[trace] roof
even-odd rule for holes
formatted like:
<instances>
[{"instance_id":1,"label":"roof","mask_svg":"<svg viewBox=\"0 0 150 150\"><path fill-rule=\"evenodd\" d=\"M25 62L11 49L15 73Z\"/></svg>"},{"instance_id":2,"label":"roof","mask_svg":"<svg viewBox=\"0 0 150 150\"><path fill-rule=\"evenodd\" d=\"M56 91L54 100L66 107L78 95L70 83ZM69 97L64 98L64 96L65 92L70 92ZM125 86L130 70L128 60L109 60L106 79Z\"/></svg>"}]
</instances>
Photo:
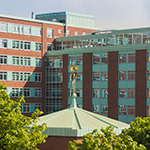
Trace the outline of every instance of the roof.
<instances>
[{"instance_id":1,"label":"roof","mask_svg":"<svg viewBox=\"0 0 150 150\"><path fill-rule=\"evenodd\" d=\"M109 118L104 116L87 111L77 107L76 104L76 99L74 96L73 99L71 107L57 112L40 117L38 118L40 119L37 123L37 125L39 125L43 123L46 123L48 128L44 131L44 134L46 134L50 136L66 136L77 137L81 137L85 134L92 132L94 129L98 129L100 132L101 127L105 128L110 125L114 127L114 131L117 135L118 134L121 132L121 129L128 128L129 126L128 124Z\"/></svg>"}]
</instances>

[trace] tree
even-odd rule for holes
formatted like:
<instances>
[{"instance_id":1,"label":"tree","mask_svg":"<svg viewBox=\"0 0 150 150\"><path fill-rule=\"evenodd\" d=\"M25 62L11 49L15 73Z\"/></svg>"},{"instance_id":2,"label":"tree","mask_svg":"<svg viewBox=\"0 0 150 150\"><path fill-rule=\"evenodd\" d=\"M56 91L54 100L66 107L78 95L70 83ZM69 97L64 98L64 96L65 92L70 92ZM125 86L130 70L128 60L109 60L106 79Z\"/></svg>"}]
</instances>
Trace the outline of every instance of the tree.
<instances>
[{"instance_id":1,"label":"tree","mask_svg":"<svg viewBox=\"0 0 150 150\"><path fill-rule=\"evenodd\" d=\"M145 117L142 119L141 117L137 117L135 120L135 122L131 122L130 125L131 126L127 129L123 130L123 134L126 135L128 135L132 137L134 141L138 142L138 144L142 144L148 149L150 149L150 117Z\"/></svg>"},{"instance_id":2,"label":"tree","mask_svg":"<svg viewBox=\"0 0 150 150\"><path fill-rule=\"evenodd\" d=\"M9 95L6 92L5 88L7 88L6 84L2 83L4 84L0 84L0 150L23 150L27 149L32 150L37 150L37 144L43 143L47 140L44 139L48 136L46 135L42 135L43 132L46 128L46 124L38 125L36 125L37 119L38 121L38 116L42 114L43 112L38 110L38 108L32 115L32 117L28 117L21 114L21 103L24 103L25 101L23 96L21 96L15 101L10 99ZM27 127L32 124L31 128L27 128Z\"/></svg>"},{"instance_id":3,"label":"tree","mask_svg":"<svg viewBox=\"0 0 150 150\"><path fill-rule=\"evenodd\" d=\"M83 136L82 138L82 142L73 141L72 143L70 140L69 145L70 150L144 150L146 149L142 144L138 145L138 143L134 141L133 140L130 136L122 134L118 135L120 136L116 136L116 135L113 131L114 128L111 126L110 126L105 129L102 128L101 131L104 134L100 134L96 128L93 132Z\"/></svg>"}]
</instances>

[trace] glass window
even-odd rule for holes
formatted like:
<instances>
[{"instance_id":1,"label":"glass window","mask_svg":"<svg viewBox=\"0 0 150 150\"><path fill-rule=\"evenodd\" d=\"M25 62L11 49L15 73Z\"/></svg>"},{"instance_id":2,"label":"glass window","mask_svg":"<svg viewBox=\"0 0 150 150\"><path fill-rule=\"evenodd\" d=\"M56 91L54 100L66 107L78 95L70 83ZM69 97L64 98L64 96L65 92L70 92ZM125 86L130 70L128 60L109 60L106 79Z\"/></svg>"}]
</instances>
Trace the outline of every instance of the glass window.
<instances>
[{"instance_id":1,"label":"glass window","mask_svg":"<svg viewBox=\"0 0 150 150\"><path fill-rule=\"evenodd\" d=\"M75 35L78 35L78 32L75 32Z\"/></svg>"},{"instance_id":2,"label":"glass window","mask_svg":"<svg viewBox=\"0 0 150 150\"><path fill-rule=\"evenodd\" d=\"M35 73L35 82L41 82L42 81L42 77L41 73Z\"/></svg>"},{"instance_id":3,"label":"glass window","mask_svg":"<svg viewBox=\"0 0 150 150\"><path fill-rule=\"evenodd\" d=\"M150 88L147 88L147 93L149 99L150 97Z\"/></svg>"},{"instance_id":4,"label":"glass window","mask_svg":"<svg viewBox=\"0 0 150 150\"><path fill-rule=\"evenodd\" d=\"M26 66L30 66L31 63L31 59L28 57L24 57L24 65Z\"/></svg>"},{"instance_id":5,"label":"glass window","mask_svg":"<svg viewBox=\"0 0 150 150\"><path fill-rule=\"evenodd\" d=\"M92 105L92 112L98 113L99 115L100 111L100 105Z\"/></svg>"},{"instance_id":6,"label":"glass window","mask_svg":"<svg viewBox=\"0 0 150 150\"><path fill-rule=\"evenodd\" d=\"M78 81L82 81L82 73L77 73L76 79L77 83ZM71 79L71 77L69 78ZM71 81L73 80L69 80ZM72 77L72 74L71 75Z\"/></svg>"},{"instance_id":7,"label":"glass window","mask_svg":"<svg viewBox=\"0 0 150 150\"><path fill-rule=\"evenodd\" d=\"M0 64L7 64L7 56L0 55Z\"/></svg>"},{"instance_id":8,"label":"glass window","mask_svg":"<svg viewBox=\"0 0 150 150\"><path fill-rule=\"evenodd\" d=\"M28 88L24 88L24 97L30 97L30 89Z\"/></svg>"},{"instance_id":9,"label":"glass window","mask_svg":"<svg viewBox=\"0 0 150 150\"><path fill-rule=\"evenodd\" d=\"M93 81L99 81L100 79L99 73L100 74L101 73L97 72L93 72Z\"/></svg>"},{"instance_id":10,"label":"glass window","mask_svg":"<svg viewBox=\"0 0 150 150\"><path fill-rule=\"evenodd\" d=\"M23 57L20 57L20 65L23 65Z\"/></svg>"},{"instance_id":11,"label":"glass window","mask_svg":"<svg viewBox=\"0 0 150 150\"><path fill-rule=\"evenodd\" d=\"M41 67L41 58L36 58L36 65L37 67Z\"/></svg>"},{"instance_id":12,"label":"glass window","mask_svg":"<svg viewBox=\"0 0 150 150\"><path fill-rule=\"evenodd\" d=\"M67 34L70 34L70 32L71 31L67 30Z\"/></svg>"},{"instance_id":13,"label":"glass window","mask_svg":"<svg viewBox=\"0 0 150 150\"><path fill-rule=\"evenodd\" d=\"M126 63L126 54L120 54L119 57L119 63Z\"/></svg>"},{"instance_id":14,"label":"glass window","mask_svg":"<svg viewBox=\"0 0 150 150\"><path fill-rule=\"evenodd\" d=\"M102 88L101 91L101 97L103 98L107 98L108 96L108 89L106 89Z\"/></svg>"},{"instance_id":15,"label":"glass window","mask_svg":"<svg viewBox=\"0 0 150 150\"><path fill-rule=\"evenodd\" d=\"M30 73L24 73L24 81L30 81Z\"/></svg>"},{"instance_id":16,"label":"glass window","mask_svg":"<svg viewBox=\"0 0 150 150\"><path fill-rule=\"evenodd\" d=\"M77 56L77 65L82 65L83 61L83 57L81 56Z\"/></svg>"},{"instance_id":17,"label":"glass window","mask_svg":"<svg viewBox=\"0 0 150 150\"><path fill-rule=\"evenodd\" d=\"M42 28L40 27L36 27L36 36L42 36Z\"/></svg>"},{"instance_id":18,"label":"glass window","mask_svg":"<svg viewBox=\"0 0 150 150\"><path fill-rule=\"evenodd\" d=\"M118 107L119 111L119 115L126 115L126 106L124 105L119 105Z\"/></svg>"},{"instance_id":19,"label":"glass window","mask_svg":"<svg viewBox=\"0 0 150 150\"><path fill-rule=\"evenodd\" d=\"M107 115L108 113L108 105L101 105L101 115Z\"/></svg>"},{"instance_id":20,"label":"glass window","mask_svg":"<svg viewBox=\"0 0 150 150\"><path fill-rule=\"evenodd\" d=\"M119 98L125 98L126 96L126 89L124 88L120 88L119 91Z\"/></svg>"},{"instance_id":21,"label":"glass window","mask_svg":"<svg viewBox=\"0 0 150 150\"><path fill-rule=\"evenodd\" d=\"M42 49L42 44L40 43L36 43L36 51L41 51Z\"/></svg>"},{"instance_id":22,"label":"glass window","mask_svg":"<svg viewBox=\"0 0 150 150\"><path fill-rule=\"evenodd\" d=\"M128 88L128 98L135 98L135 89L133 88Z\"/></svg>"},{"instance_id":23,"label":"glass window","mask_svg":"<svg viewBox=\"0 0 150 150\"><path fill-rule=\"evenodd\" d=\"M37 109L41 110L41 104L35 104L35 111Z\"/></svg>"},{"instance_id":24,"label":"glass window","mask_svg":"<svg viewBox=\"0 0 150 150\"><path fill-rule=\"evenodd\" d=\"M20 73L20 81L23 81L23 73Z\"/></svg>"},{"instance_id":25,"label":"glass window","mask_svg":"<svg viewBox=\"0 0 150 150\"><path fill-rule=\"evenodd\" d=\"M76 89L76 93L77 97L82 97L82 89Z\"/></svg>"},{"instance_id":26,"label":"glass window","mask_svg":"<svg viewBox=\"0 0 150 150\"><path fill-rule=\"evenodd\" d=\"M13 24L13 33L15 33L19 34L19 25Z\"/></svg>"},{"instance_id":27,"label":"glass window","mask_svg":"<svg viewBox=\"0 0 150 150\"><path fill-rule=\"evenodd\" d=\"M20 25L20 34L24 34L24 26Z\"/></svg>"},{"instance_id":28,"label":"glass window","mask_svg":"<svg viewBox=\"0 0 150 150\"><path fill-rule=\"evenodd\" d=\"M18 97L19 95L19 88L12 88L12 97Z\"/></svg>"},{"instance_id":29,"label":"glass window","mask_svg":"<svg viewBox=\"0 0 150 150\"><path fill-rule=\"evenodd\" d=\"M135 116L135 106L128 106L128 115L132 115Z\"/></svg>"},{"instance_id":30,"label":"glass window","mask_svg":"<svg viewBox=\"0 0 150 150\"><path fill-rule=\"evenodd\" d=\"M101 59L102 62L100 63L104 64L108 64L108 55L101 55L101 56L102 61Z\"/></svg>"},{"instance_id":31,"label":"glass window","mask_svg":"<svg viewBox=\"0 0 150 150\"><path fill-rule=\"evenodd\" d=\"M149 118L150 114L150 106L147 106L147 115Z\"/></svg>"},{"instance_id":32,"label":"glass window","mask_svg":"<svg viewBox=\"0 0 150 150\"><path fill-rule=\"evenodd\" d=\"M30 111L30 104L23 104L23 112L25 113L29 113Z\"/></svg>"},{"instance_id":33,"label":"glass window","mask_svg":"<svg viewBox=\"0 0 150 150\"><path fill-rule=\"evenodd\" d=\"M52 38L53 38L53 29L49 28L47 28L47 37Z\"/></svg>"},{"instance_id":34,"label":"glass window","mask_svg":"<svg viewBox=\"0 0 150 150\"><path fill-rule=\"evenodd\" d=\"M5 39L0 39L0 48L7 48L7 40Z\"/></svg>"},{"instance_id":35,"label":"glass window","mask_svg":"<svg viewBox=\"0 0 150 150\"><path fill-rule=\"evenodd\" d=\"M53 49L53 44L49 43L47 43L47 51L52 51Z\"/></svg>"},{"instance_id":36,"label":"glass window","mask_svg":"<svg viewBox=\"0 0 150 150\"><path fill-rule=\"evenodd\" d=\"M104 81L108 81L108 72L101 72L101 80Z\"/></svg>"},{"instance_id":37,"label":"glass window","mask_svg":"<svg viewBox=\"0 0 150 150\"><path fill-rule=\"evenodd\" d=\"M72 97L73 91L73 89L68 89L68 97Z\"/></svg>"},{"instance_id":38,"label":"glass window","mask_svg":"<svg viewBox=\"0 0 150 150\"><path fill-rule=\"evenodd\" d=\"M31 35L31 27L29 26L24 26L24 34L27 35Z\"/></svg>"},{"instance_id":39,"label":"glass window","mask_svg":"<svg viewBox=\"0 0 150 150\"><path fill-rule=\"evenodd\" d=\"M31 42L24 42L24 49L26 50L30 50Z\"/></svg>"},{"instance_id":40,"label":"glass window","mask_svg":"<svg viewBox=\"0 0 150 150\"><path fill-rule=\"evenodd\" d=\"M19 72L12 72L12 80L15 81L19 81Z\"/></svg>"},{"instance_id":41,"label":"glass window","mask_svg":"<svg viewBox=\"0 0 150 150\"><path fill-rule=\"evenodd\" d=\"M135 71L128 71L128 80L135 80Z\"/></svg>"},{"instance_id":42,"label":"glass window","mask_svg":"<svg viewBox=\"0 0 150 150\"><path fill-rule=\"evenodd\" d=\"M0 22L0 32L7 32L8 25L7 24L7 23Z\"/></svg>"},{"instance_id":43,"label":"glass window","mask_svg":"<svg viewBox=\"0 0 150 150\"><path fill-rule=\"evenodd\" d=\"M69 64L70 66L74 66L75 64L75 57L69 57Z\"/></svg>"},{"instance_id":44,"label":"glass window","mask_svg":"<svg viewBox=\"0 0 150 150\"><path fill-rule=\"evenodd\" d=\"M126 80L126 71L119 71L119 79L120 81L125 80Z\"/></svg>"},{"instance_id":45,"label":"glass window","mask_svg":"<svg viewBox=\"0 0 150 150\"><path fill-rule=\"evenodd\" d=\"M98 55L93 55L93 64L99 64L100 62L100 56Z\"/></svg>"},{"instance_id":46,"label":"glass window","mask_svg":"<svg viewBox=\"0 0 150 150\"><path fill-rule=\"evenodd\" d=\"M41 89L35 89L35 97L41 97L42 93L41 94Z\"/></svg>"},{"instance_id":47,"label":"glass window","mask_svg":"<svg viewBox=\"0 0 150 150\"><path fill-rule=\"evenodd\" d=\"M12 48L17 49L19 49L19 41L13 41L12 44Z\"/></svg>"},{"instance_id":48,"label":"glass window","mask_svg":"<svg viewBox=\"0 0 150 150\"><path fill-rule=\"evenodd\" d=\"M13 65L19 65L19 57L14 56L13 55L12 60Z\"/></svg>"},{"instance_id":49,"label":"glass window","mask_svg":"<svg viewBox=\"0 0 150 150\"><path fill-rule=\"evenodd\" d=\"M23 49L23 41L20 41L20 49Z\"/></svg>"},{"instance_id":50,"label":"glass window","mask_svg":"<svg viewBox=\"0 0 150 150\"><path fill-rule=\"evenodd\" d=\"M2 72L1 70L0 75L0 80L7 80L7 72Z\"/></svg>"},{"instance_id":51,"label":"glass window","mask_svg":"<svg viewBox=\"0 0 150 150\"><path fill-rule=\"evenodd\" d=\"M62 33L62 30L60 29L58 29L58 33Z\"/></svg>"},{"instance_id":52,"label":"glass window","mask_svg":"<svg viewBox=\"0 0 150 150\"><path fill-rule=\"evenodd\" d=\"M134 33L133 36L133 44L141 44L141 39L142 33Z\"/></svg>"},{"instance_id":53,"label":"glass window","mask_svg":"<svg viewBox=\"0 0 150 150\"><path fill-rule=\"evenodd\" d=\"M100 90L98 89L93 89L93 97L95 98L99 98L100 97L99 92L100 94Z\"/></svg>"},{"instance_id":54,"label":"glass window","mask_svg":"<svg viewBox=\"0 0 150 150\"><path fill-rule=\"evenodd\" d=\"M135 63L135 53L130 53L132 54L128 54L128 63Z\"/></svg>"},{"instance_id":55,"label":"glass window","mask_svg":"<svg viewBox=\"0 0 150 150\"><path fill-rule=\"evenodd\" d=\"M82 35L86 35L86 32L83 32Z\"/></svg>"},{"instance_id":56,"label":"glass window","mask_svg":"<svg viewBox=\"0 0 150 150\"><path fill-rule=\"evenodd\" d=\"M132 44L132 34L124 34L124 45Z\"/></svg>"}]
</instances>

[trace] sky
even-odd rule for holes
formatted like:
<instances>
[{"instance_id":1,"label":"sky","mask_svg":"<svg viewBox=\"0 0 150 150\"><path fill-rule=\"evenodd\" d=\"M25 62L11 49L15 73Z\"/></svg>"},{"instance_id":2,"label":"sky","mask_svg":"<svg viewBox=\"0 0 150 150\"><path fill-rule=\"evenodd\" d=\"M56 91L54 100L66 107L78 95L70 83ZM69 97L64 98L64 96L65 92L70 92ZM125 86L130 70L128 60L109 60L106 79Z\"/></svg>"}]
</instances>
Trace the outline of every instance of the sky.
<instances>
[{"instance_id":1,"label":"sky","mask_svg":"<svg viewBox=\"0 0 150 150\"><path fill-rule=\"evenodd\" d=\"M120 29L135 28L146 27L150 27L150 0L0 0L0 14L15 16L21 17L30 18L31 14L31 12L34 12L34 14L38 14L54 12L58 12L65 11L82 14L90 15L94 16L95 20L95 26L96 28L100 28L101 30L112 29Z\"/></svg>"}]
</instances>

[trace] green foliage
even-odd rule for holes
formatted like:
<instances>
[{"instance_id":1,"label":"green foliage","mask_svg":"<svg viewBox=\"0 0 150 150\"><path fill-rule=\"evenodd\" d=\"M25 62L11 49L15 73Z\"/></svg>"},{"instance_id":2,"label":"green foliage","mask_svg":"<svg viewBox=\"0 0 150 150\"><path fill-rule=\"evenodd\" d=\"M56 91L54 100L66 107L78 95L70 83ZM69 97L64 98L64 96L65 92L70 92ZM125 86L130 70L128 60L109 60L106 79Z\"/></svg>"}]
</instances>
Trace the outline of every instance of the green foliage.
<instances>
[{"instance_id":1,"label":"green foliage","mask_svg":"<svg viewBox=\"0 0 150 150\"><path fill-rule=\"evenodd\" d=\"M135 141L139 143L137 144L142 144L149 150L150 148L150 117L146 117L142 119L141 117L137 117L135 120L135 122L131 122L130 124L130 128L123 130L123 134L126 135L130 135L133 139Z\"/></svg>"},{"instance_id":2,"label":"green foliage","mask_svg":"<svg viewBox=\"0 0 150 150\"><path fill-rule=\"evenodd\" d=\"M110 126L105 129L102 128L101 131L104 134L100 134L96 128L93 132L83 136L82 141L82 142L73 141L72 143L70 140L69 145L70 150L144 150L146 149L142 144L138 145L138 143L134 141L133 140L130 136L122 134L121 134L118 136L117 137L113 130L114 128L111 126Z\"/></svg>"},{"instance_id":3,"label":"green foliage","mask_svg":"<svg viewBox=\"0 0 150 150\"><path fill-rule=\"evenodd\" d=\"M6 84L0 84L0 150L26 150L24 149L33 150L37 150L36 145L37 147L37 144L43 143L47 140L44 139L48 136L46 135L42 135L43 131L47 128L46 125L47 124L38 125L34 124L37 122L38 118L38 116L42 114L44 112L42 112L37 109L32 115L32 117L28 117L21 114L21 103L24 103L25 101L23 96L21 96L15 101L10 99L9 95L8 95L4 89L5 88L7 88ZM32 126L30 129L26 127L32 124Z\"/></svg>"}]
</instances>

